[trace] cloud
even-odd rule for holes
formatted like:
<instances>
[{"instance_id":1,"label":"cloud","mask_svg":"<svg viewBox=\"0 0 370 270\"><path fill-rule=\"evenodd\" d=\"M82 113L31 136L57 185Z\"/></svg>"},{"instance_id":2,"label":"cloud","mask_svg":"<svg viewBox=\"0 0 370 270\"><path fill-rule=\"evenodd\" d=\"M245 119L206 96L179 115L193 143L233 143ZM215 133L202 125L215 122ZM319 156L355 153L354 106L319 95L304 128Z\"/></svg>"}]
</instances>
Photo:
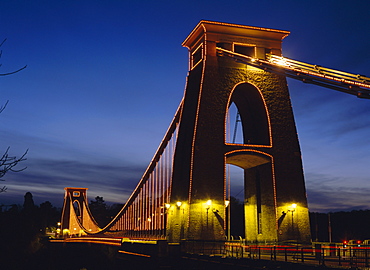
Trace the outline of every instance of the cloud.
<instances>
[{"instance_id":1,"label":"cloud","mask_svg":"<svg viewBox=\"0 0 370 270\"><path fill-rule=\"evenodd\" d=\"M17 173L9 173L6 177L4 184L8 188L7 192L0 195L0 203L7 204L23 204L23 197L26 192L32 192L36 204L38 204L46 200L50 201L54 205L61 206L63 200L65 187L80 187L89 188L88 195L91 200L96 196L102 196L107 202L116 203L124 203L136 186L140 179L146 167L144 167L133 164L122 166L107 164L103 164L85 163L80 161L66 160L52 160L38 159L29 161L28 167L25 171Z\"/></svg>"},{"instance_id":2,"label":"cloud","mask_svg":"<svg viewBox=\"0 0 370 270\"><path fill-rule=\"evenodd\" d=\"M329 191L311 190L307 190L308 196L309 211L313 212L331 212L344 211L359 210L370 209L370 200L368 196L370 189L368 188L365 190L359 188L358 190L348 190L344 189L341 191L335 191L331 190Z\"/></svg>"},{"instance_id":3,"label":"cloud","mask_svg":"<svg viewBox=\"0 0 370 270\"><path fill-rule=\"evenodd\" d=\"M306 183L309 208L311 212L326 212L345 211L361 209L370 209L370 198L368 194L370 194L370 186L364 185L365 179L339 177L330 175L310 173L306 175Z\"/></svg>"}]
</instances>

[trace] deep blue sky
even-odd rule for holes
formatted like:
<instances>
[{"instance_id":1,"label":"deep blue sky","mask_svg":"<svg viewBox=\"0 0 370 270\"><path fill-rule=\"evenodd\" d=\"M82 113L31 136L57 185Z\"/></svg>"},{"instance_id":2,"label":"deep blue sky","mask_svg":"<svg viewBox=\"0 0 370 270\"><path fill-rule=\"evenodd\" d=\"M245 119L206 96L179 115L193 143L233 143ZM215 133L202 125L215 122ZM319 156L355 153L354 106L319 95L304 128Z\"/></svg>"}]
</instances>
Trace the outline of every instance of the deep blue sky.
<instances>
[{"instance_id":1,"label":"deep blue sky","mask_svg":"<svg viewBox=\"0 0 370 270\"><path fill-rule=\"evenodd\" d=\"M38 204L47 200L61 207L65 186L88 187L90 200L99 195L109 202L123 203L139 180L161 140L183 95L188 65L188 51L180 45L201 19L286 30L292 33L283 41L283 55L297 60L370 76L370 17L370 2L360 0L258 1L108 1L47 1L5 0L0 2L0 39L8 38L2 48L0 73L10 72L27 64L27 69L17 74L0 78L1 103L10 102L6 109L0 116L0 152L10 146L12 155L20 155L29 148L25 172L8 174L1 183L8 187L7 193L0 193L0 204L23 203L23 196L29 190ZM302 151L310 211L329 211L355 209L370 209L370 116L370 100L362 100L352 96L316 86L308 85L288 79Z\"/></svg>"}]
</instances>

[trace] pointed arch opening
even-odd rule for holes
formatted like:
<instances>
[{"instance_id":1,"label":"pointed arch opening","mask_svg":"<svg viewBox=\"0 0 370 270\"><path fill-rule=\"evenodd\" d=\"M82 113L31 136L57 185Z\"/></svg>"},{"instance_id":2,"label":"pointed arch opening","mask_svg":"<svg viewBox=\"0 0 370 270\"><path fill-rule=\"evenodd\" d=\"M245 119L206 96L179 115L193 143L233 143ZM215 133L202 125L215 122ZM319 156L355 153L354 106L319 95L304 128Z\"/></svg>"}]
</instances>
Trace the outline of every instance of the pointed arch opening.
<instances>
[{"instance_id":1,"label":"pointed arch opening","mask_svg":"<svg viewBox=\"0 0 370 270\"><path fill-rule=\"evenodd\" d=\"M81 213L82 215L81 208L80 204L78 200L76 200L73 202L73 206L76 216L79 218L81 218Z\"/></svg>"},{"instance_id":2,"label":"pointed arch opening","mask_svg":"<svg viewBox=\"0 0 370 270\"><path fill-rule=\"evenodd\" d=\"M226 133L226 143L254 145L262 145L269 146L271 145L270 126L267 108L261 93L258 88L251 84L247 83L240 83L234 88L230 97L226 115L227 117L226 124L227 122Z\"/></svg>"}]
</instances>

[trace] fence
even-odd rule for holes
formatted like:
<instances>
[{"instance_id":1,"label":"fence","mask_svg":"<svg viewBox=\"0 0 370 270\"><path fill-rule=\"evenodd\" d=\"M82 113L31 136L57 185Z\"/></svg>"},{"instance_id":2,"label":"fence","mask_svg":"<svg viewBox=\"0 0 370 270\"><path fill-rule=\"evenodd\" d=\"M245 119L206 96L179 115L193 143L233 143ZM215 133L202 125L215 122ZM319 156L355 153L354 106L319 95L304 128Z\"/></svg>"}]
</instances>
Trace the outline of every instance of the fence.
<instances>
[{"instance_id":1,"label":"fence","mask_svg":"<svg viewBox=\"0 0 370 270\"><path fill-rule=\"evenodd\" d=\"M319 265L323 265L335 267L337 266L350 268L357 267L368 268L370 265L370 245L346 245L340 244L314 243L309 246L304 246L299 244L293 245L251 245L242 240L238 241L229 241L225 242L215 241L184 241L181 245L181 251L185 253L199 254L235 258L247 258L257 260L263 260L280 261Z\"/></svg>"}]
</instances>

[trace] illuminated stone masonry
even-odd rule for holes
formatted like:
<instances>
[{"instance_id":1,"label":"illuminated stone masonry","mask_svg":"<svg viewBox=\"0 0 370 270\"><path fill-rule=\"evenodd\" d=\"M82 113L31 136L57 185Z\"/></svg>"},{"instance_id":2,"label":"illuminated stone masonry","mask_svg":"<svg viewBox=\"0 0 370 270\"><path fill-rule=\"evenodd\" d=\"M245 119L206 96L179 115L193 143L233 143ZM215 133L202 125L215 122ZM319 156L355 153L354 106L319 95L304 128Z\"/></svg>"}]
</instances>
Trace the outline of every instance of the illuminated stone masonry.
<instances>
[{"instance_id":1,"label":"illuminated stone masonry","mask_svg":"<svg viewBox=\"0 0 370 270\"><path fill-rule=\"evenodd\" d=\"M229 163L243 168L245 177L245 204L246 238L247 242L272 243L288 241L310 242L310 233L306 195L299 144L289 94L285 77L277 75L218 56L215 48L219 47L265 60L266 53L281 55L281 41L290 33L285 31L206 21L201 21L182 44L189 49L189 73L180 122L176 152L174 158L174 170L172 184L171 205L178 201L187 202L186 208L168 217L167 239L176 243L182 239L191 240L224 240L226 224L225 166ZM240 114L243 127L244 143L238 144L226 143L225 136L227 110L233 101L236 105ZM212 205L207 208L206 201L211 201Z\"/></svg>"},{"instance_id":2,"label":"illuminated stone masonry","mask_svg":"<svg viewBox=\"0 0 370 270\"><path fill-rule=\"evenodd\" d=\"M66 188L61 227L65 236L70 235L95 234L103 233L131 239L166 240L170 243L179 243L183 240L217 240L224 241L230 236L227 232L230 217L227 213L229 201L226 172L227 164L238 166L244 171L244 186L245 234L247 243L311 242L308 212L300 149L285 75L279 75L254 67L250 64L239 63L228 57L224 57L226 53L238 54L244 57L248 56L251 61L258 59L262 62L269 54L281 56L281 41L290 33L285 31L206 21L201 21L182 44L189 49L189 72L184 97L174 118L150 164L125 205L113 220L104 228L99 228L89 212L86 191L82 188ZM226 140L227 127L226 120L231 104L237 107L242 125L243 142L231 143Z\"/></svg>"}]
</instances>

